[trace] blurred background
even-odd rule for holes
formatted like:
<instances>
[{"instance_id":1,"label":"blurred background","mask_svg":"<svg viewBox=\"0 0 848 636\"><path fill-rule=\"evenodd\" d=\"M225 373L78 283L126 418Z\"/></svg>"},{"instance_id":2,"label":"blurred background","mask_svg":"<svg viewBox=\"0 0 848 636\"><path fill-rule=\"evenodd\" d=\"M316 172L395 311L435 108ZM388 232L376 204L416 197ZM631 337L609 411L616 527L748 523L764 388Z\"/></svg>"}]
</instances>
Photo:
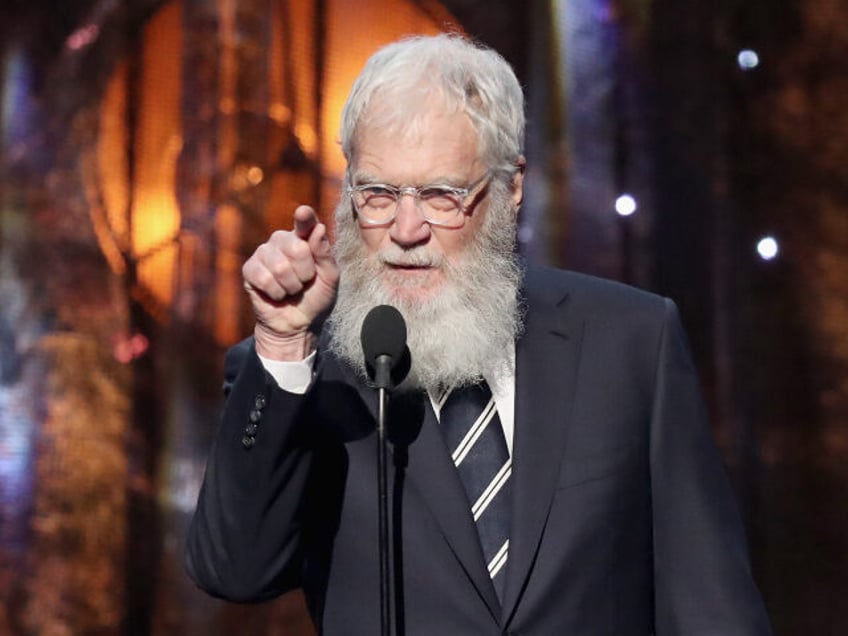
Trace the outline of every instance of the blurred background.
<instances>
[{"instance_id":1,"label":"blurred background","mask_svg":"<svg viewBox=\"0 0 848 636\"><path fill-rule=\"evenodd\" d=\"M848 634L848 460L848 3L839 0L276 0L4 0L0 4L0 636L173 635L312 635L298 592L262 606L238 606L210 599L195 589L182 570L182 543L216 424L223 350L252 331L239 265L273 228L286 227L296 202L313 203L327 219L337 199L343 163L336 141L339 112L352 79L374 48L405 34L460 30L498 49L514 66L528 97L527 196L521 218L521 248L528 259L619 279L673 297L681 307L719 439L748 528L754 569L779 636Z\"/></svg>"}]
</instances>

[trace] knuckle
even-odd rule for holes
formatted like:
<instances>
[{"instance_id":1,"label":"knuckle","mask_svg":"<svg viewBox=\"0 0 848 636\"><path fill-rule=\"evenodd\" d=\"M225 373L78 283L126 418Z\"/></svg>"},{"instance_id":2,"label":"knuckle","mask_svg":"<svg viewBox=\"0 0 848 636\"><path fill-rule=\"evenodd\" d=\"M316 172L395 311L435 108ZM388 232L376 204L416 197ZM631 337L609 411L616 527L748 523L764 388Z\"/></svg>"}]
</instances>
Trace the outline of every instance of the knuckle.
<instances>
[{"instance_id":1,"label":"knuckle","mask_svg":"<svg viewBox=\"0 0 848 636\"><path fill-rule=\"evenodd\" d=\"M257 260L255 255L243 263L242 270L242 276L245 281L253 281L258 273L259 268Z\"/></svg>"},{"instance_id":2,"label":"knuckle","mask_svg":"<svg viewBox=\"0 0 848 636\"><path fill-rule=\"evenodd\" d=\"M279 280L289 275L292 270L292 266L290 260L287 258L277 258L269 267L271 273L275 279Z\"/></svg>"},{"instance_id":3,"label":"knuckle","mask_svg":"<svg viewBox=\"0 0 848 636\"><path fill-rule=\"evenodd\" d=\"M274 253L283 251L290 242L292 238L292 233L287 231L277 230L269 237L268 241L259 247L266 253Z\"/></svg>"},{"instance_id":4,"label":"knuckle","mask_svg":"<svg viewBox=\"0 0 848 636\"><path fill-rule=\"evenodd\" d=\"M289 252L292 257L298 260L308 260L311 256L311 250L307 242L303 240L298 240L290 246Z\"/></svg>"},{"instance_id":5,"label":"knuckle","mask_svg":"<svg viewBox=\"0 0 848 636\"><path fill-rule=\"evenodd\" d=\"M253 287L266 293L271 291L274 282L270 272L266 268L255 272L251 279L249 281Z\"/></svg>"}]
</instances>

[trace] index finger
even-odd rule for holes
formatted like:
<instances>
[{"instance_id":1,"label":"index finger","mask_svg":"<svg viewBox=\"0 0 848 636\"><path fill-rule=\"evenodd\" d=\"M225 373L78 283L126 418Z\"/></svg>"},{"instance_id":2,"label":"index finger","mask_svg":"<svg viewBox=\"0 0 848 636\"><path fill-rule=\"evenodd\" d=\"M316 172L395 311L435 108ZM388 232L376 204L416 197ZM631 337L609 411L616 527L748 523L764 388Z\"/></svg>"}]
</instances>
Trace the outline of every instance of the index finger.
<instances>
[{"instance_id":1,"label":"index finger","mask_svg":"<svg viewBox=\"0 0 848 636\"><path fill-rule=\"evenodd\" d=\"M294 233L301 239L307 240L318 223L318 218L314 210L308 206L302 205L297 208L294 213Z\"/></svg>"}]
</instances>

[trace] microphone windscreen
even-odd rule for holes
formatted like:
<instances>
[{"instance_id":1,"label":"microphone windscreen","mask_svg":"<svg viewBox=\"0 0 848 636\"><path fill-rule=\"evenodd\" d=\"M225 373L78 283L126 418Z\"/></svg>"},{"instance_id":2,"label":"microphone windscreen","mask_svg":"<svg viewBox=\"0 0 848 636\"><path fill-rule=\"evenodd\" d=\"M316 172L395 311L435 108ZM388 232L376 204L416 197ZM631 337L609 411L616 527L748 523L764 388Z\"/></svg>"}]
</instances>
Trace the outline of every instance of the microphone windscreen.
<instances>
[{"instance_id":1,"label":"microphone windscreen","mask_svg":"<svg viewBox=\"0 0 848 636\"><path fill-rule=\"evenodd\" d=\"M387 305L379 305L370 310L364 319L361 331L361 341L366 364L370 366L374 365L377 358L382 355L391 356L393 366L400 361L404 353L407 334L405 322L400 312L394 307Z\"/></svg>"}]
</instances>

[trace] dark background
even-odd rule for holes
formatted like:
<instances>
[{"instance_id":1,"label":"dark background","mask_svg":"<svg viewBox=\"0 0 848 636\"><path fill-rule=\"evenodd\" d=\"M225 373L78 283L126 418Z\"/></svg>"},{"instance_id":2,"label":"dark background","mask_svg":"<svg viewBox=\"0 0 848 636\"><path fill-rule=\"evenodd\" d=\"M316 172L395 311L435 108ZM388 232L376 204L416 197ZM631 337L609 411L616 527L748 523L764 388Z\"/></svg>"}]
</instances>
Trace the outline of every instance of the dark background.
<instances>
[{"instance_id":1,"label":"dark background","mask_svg":"<svg viewBox=\"0 0 848 636\"><path fill-rule=\"evenodd\" d=\"M270 229L287 224L294 201L314 203L327 216L337 195L339 168L333 112L343 93L347 66L400 34L458 28L501 51L516 69L528 96L527 193L520 228L526 258L623 280L674 298L682 309L714 424L748 527L754 569L778 636L848 634L848 515L843 494L848 484L848 138L848 4L835 0L563 0L559 2L284 0L1 0L0 5L0 598L0 635L177 634L309 634L298 593L260 606L235 606L206 598L181 573L181 544L215 426L222 352L251 329L238 278L238 265ZM640 207L630 218L615 215L613 202L623 191L635 195ZM755 245L767 234L779 241L777 258L762 260ZM746 47L758 53L760 65L745 71L736 57Z\"/></svg>"}]
</instances>

